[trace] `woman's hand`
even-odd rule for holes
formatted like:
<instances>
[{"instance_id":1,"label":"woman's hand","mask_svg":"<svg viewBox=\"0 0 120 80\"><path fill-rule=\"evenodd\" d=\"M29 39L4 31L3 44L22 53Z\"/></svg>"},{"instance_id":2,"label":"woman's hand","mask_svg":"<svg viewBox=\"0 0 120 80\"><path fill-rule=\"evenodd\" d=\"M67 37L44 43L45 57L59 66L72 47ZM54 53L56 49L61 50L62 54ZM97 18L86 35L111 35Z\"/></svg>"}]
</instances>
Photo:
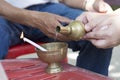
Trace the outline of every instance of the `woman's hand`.
<instances>
[{"instance_id":1,"label":"woman's hand","mask_svg":"<svg viewBox=\"0 0 120 80\"><path fill-rule=\"evenodd\" d=\"M120 35L119 37L120 31L120 21L118 20L120 17L120 10L116 10L115 12L107 14L103 14L92 12L86 12L82 14L82 15L77 18L77 20L81 20L85 25L86 35L85 34L84 39L88 40L94 45L99 48L110 48L116 46L120 44Z\"/></svg>"},{"instance_id":2,"label":"woman's hand","mask_svg":"<svg viewBox=\"0 0 120 80\"><path fill-rule=\"evenodd\" d=\"M83 37L86 39L92 42L92 44L99 48L110 48L116 46L120 44L120 21L118 20L120 17L120 16L117 15L113 16L113 15L110 17L102 16L104 17L103 22L99 23L97 23L93 24L93 21L92 24L95 26L92 26L93 27L95 28L91 29L93 30L89 32ZM90 26L88 27L92 27L91 26L90 24L92 23L90 23L88 23L86 27Z\"/></svg>"}]
</instances>

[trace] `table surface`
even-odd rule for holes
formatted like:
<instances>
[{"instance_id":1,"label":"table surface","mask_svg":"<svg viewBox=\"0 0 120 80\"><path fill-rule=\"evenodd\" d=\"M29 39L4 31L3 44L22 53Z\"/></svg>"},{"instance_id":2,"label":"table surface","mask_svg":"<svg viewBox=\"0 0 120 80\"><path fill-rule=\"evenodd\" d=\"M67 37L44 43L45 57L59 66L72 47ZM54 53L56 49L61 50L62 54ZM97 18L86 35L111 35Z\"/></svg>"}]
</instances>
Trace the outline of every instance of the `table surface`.
<instances>
[{"instance_id":1,"label":"table surface","mask_svg":"<svg viewBox=\"0 0 120 80\"><path fill-rule=\"evenodd\" d=\"M62 67L63 65L64 70L61 72L53 74L49 74L45 72L45 69L47 65L48 64L44 63L37 59L7 59L9 60L5 59L7 60L2 60L0 61L2 64L9 79L10 80L113 80L107 77L93 72L80 68L76 67L66 63L61 63Z\"/></svg>"}]
</instances>

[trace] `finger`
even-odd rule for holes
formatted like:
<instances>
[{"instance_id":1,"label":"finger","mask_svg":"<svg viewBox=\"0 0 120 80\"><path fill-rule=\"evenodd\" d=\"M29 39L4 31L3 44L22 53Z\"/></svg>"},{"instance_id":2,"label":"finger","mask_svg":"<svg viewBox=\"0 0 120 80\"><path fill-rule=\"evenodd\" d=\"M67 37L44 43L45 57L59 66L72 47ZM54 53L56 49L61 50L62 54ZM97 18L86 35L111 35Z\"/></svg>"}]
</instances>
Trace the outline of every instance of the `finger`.
<instances>
[{"instance_id":1,"label":"finger","mask_svg":"<svg viewBox=\"0 0 120 80\"><path fill-rule=\"evenodd\" d=\"M96 27L94 25L96 21L97 20L92 20L96 17L92 16L95 15L95 16L99 14L92 12L86 12L84 13L75 19L82 22L85 26L85 29L88 33L92 28Z\"/></svg>"},{"instance_id":2,"label":"finger","mask_svg":"<svg viewBox=\"0 0 120 80\"><path fill-rule=\"evenodd\" d=\"M86 24L85 23L85 28L86 32L89 32L97 26L95 25L97 24L93 23L95 21L91 22L93 21L90 22Z\"/></svg>"},{"instance_id":3,"label":"finger","mask_svg":"<svg viewBox=\"0 0 120 80\"><path fill-rule=\"evenodd\" d=\"M72 22L73 20L70 19L66 17L58 16L57 14L57 19L59 22L68 23Z\"/></svg>"},{"instance_id":4,"label":"finger","mask_svg":"<svg viewBox=\"0 0 120 80\"><path fill-rule=\"evenodd\" d=\"M89 41L95 46L98 48L110 48L110 46L107 40L105 39L86 39Z\"/></svg>"},{"instance_id":5,"label":"finger","mask_svg":"<svg viewBox=\"0 0 120 80\"><path fill-rule=\"evenodd\" d=\"M97 40L93 39L91 39L90 42L95 46L98 48L109 48L109 43L104 39Z\"/></svg>"},{"instance_id":6,"label":"finger","mask_svg":"<svg viewBox=\"0 0 120 80\"><path fill-rule=\"evenodd\" d=\"M107 30L108 29L110 25L106 25L102 26L99 26L94 28L92 31L104 30Z\"/></svg>"},{"instance_id":7,"label":"finger","mask_svg":"<svg viewBox=\"0 0 120 80\"><path fill-rule=\"evenodd\" d=\"M79 21L80 21L84 24L87 24L88 22L88 20L86 14L88 13L84 13L82 14L75 19Z\"/></svg>"},{"instance_id":8,"label":"finger","mask_svg":"<svg viewBox=\"0 0 120 80\"><path fill-rule=\"evenodd\" d=\"M101 22L102 24L104 19L105 21L104 17L105 19L106 15L98 13L95 13L91 12L93 13L90 12L88 13L86 13L78 17L77 19L78 21L78 19L84 23L86 32L88 32L92 31L92 30L100 25L101 25Z\"/></svg>"},{"instance_id":9,"label":"finger","mask_svg":"<svg viewBox=\"0 0 120 80\"><path fill-rule=\"evenodd\" d=\"M94 28L93 31L96 31L103 30L104 33L109 30L111 25L113 22L114 21L112 21L108 19L109 20L104 20L104 19L109 17L106 17L103 19L101 19L105 21L100 21L100 23L95 26L98 26ZM102 18L102 17L101 16L101 18Z\"/></svg>"},{"instance_id":10,"label":"finger","mask_svg":"<svg viewBox=\"0 0 120 80\"><path fill-rule=\"evenodd\" d=\"M90 33L86 33L83 38L86 39L98 39L97 34L96 34L93 32L88 32Z\"/></svg>"},{"instance_id":11,"label":"finger","mask_svg":"<svg viewBox=\"0 0 120 80\"><path fill-rule=\"evenodd\" d=\"M84 37L86 39L103 39L104 38L106 34L105 33L107 32L103 31L93 31L86 33Z\"/></svg>"},{"instance_id":12,"label":"finger","mask_svg":"<svg viewBox=\"0 0 120 80\"><path fill-rule=\"evenodd\" d=\"M102 40L103 39L109 38L109 35L113 34L109 32L110 30L109 30L109 27L106 26L106 27L100 29L95 31L91 31L92 32L86 33L86 35L84 36L84 39L90 40L89 39L96 39L96 40ZM107 28L106 27L107 27Z\"/></svg>"},{"instance_id":13,"label":"finger","mask_svg":"<svg viewBox=\"0 0 120 80\"><path fill-rule=\"evenodd\" d=\"M88 23L88 20L86 15L84 18L83 16L82 22L84 25Z\"/></svg>"}]
</instances>

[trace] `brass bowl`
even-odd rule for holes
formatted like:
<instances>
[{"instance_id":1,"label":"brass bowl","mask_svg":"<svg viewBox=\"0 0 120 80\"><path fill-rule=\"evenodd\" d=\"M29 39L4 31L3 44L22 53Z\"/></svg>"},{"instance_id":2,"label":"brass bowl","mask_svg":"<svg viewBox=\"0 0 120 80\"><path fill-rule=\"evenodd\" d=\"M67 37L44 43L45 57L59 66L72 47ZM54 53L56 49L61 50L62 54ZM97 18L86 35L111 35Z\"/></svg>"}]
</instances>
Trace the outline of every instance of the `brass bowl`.
<instances>
[{"instance_id":1,"label":"brass bowl","mask_svg":"<svg viewBox=\"0 0 120 80\"><path fill-rule=\"evenodd\" d=\"M48 50L46 51L42 51L38 49L36 49L37 54L40 60L48 64L47 68L46 69L47 73L57 73L63 70L62 66L61 66L60 62L66 58L67 56L67 54L68 44L63 42L54 42L50 43L46 43L41 45L43 47Z\"/></svg>"}]
</instances>

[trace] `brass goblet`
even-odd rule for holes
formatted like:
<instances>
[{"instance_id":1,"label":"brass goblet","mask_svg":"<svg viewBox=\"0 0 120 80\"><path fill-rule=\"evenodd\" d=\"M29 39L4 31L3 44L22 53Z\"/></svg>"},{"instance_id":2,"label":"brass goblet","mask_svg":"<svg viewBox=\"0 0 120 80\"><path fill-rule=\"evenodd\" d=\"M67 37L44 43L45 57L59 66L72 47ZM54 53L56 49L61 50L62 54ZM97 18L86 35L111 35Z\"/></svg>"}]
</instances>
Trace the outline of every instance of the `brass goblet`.
<instances>
[{"instance_id":1,"label":"brass goblet","mask_svg":"<svg viewBox=\"0 0 120 80\"><path fill-rule=\"evenodd\" d=\"M36 49L37 54L40 60L48 64L47 68L46 69L47 73L57 73L62 71L63 69L63 68L60 63L60 62L66 58L67 56L67 54L68 44L63 42L54 42L50 43L47 43L40 45L44 48L48 50L46 51L42 51L38 49Z\"/></svg>"}]
</instances>

